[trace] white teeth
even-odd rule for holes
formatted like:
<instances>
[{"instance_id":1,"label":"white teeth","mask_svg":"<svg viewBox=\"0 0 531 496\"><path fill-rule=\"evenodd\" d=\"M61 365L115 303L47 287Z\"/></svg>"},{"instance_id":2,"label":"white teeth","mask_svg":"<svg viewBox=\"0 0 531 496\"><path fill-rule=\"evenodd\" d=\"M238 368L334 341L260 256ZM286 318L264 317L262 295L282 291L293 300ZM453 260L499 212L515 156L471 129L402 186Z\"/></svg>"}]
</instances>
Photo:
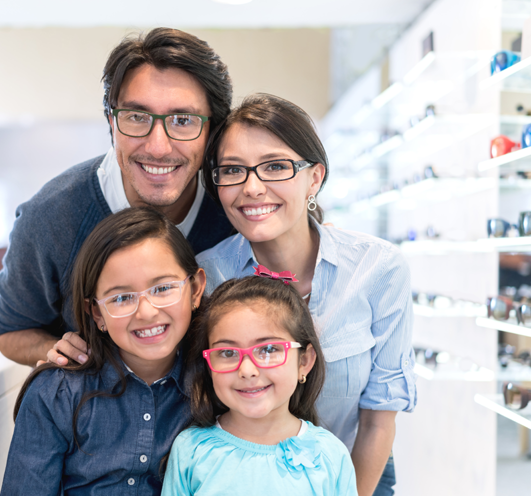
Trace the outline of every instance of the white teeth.
<instances>
[{"instance_id":1,"label":"white teeth","mask_svg":"<svg viewBox=\"0 0 531 496\"><path fill-rule=\"evenodd\" d=\"M165 331L166 327L166 325L160 325L162 326L157 326L150 329L145 329L138 331L134 331L135 335L140 338L152 337L161 334Z\"/></svg>"},{"instance_id":2,"label":"white teeth","mask_svg":"<svg viewBox=\"0 0 531 496\"><path fill-rule=\"evenodd\" d=\"M245 209L243 210L244 214L248 216L263 215L268 214L278 209L279 208L278 204L273 206L263 207L259 207L256 209Z\"/></svg>"},{"instance_id":3,"label":"white teeth","mask_svg":"<svg viewBox=\"0 0 531 496\"><path fill-rule=\"evenodd\" d=\"M166 174L173 171L177 168L177 166L171 167L154 167L148 166L141 164L142 167L145 171L155 175L160 174Z\"/></svg>"},{"instance_id":4,"label":"white teeth","mask_svg":"<svg viewBox=\"0 0 531 496\"><path fill-rule=\"evenodd\" d=\"M269 386L267 386L254 390L249 390L243 392L247 393L255 393L263 390L267 388Z\"/></svg>"}]
</instances>

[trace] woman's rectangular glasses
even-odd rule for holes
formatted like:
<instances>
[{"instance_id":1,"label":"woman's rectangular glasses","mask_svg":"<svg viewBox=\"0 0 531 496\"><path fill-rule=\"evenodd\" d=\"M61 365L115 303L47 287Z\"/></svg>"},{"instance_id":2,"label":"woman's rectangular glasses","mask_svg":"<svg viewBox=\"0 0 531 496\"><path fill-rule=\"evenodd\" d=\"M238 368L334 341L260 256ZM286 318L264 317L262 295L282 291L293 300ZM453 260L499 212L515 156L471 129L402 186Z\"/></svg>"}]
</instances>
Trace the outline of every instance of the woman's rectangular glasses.
<instances>
[{"instance_id":1,"label":"woman's rectangular glasses","mask_svg":"<svg viewBox=\"0 0 531 496\"><path fill-rule=\"evenodd\" d=\"M265 343L244 349L231 347L208 349L203 351L203 357L206 359L211 370L218 373L224 373L233 372L239 369L244 356L248 355L252 362L259 368L273 368L285 364L288 350L292 348L301 348L300 344L296 342L272 342Z\"/></svg>"},{"instance_id":2,"label":"woman's rectangular glasses","mask_svg":"<svg viewBox=\"0 0 531 496\"><path fill-rule=\"evenodd\" d=\"M200 136L204 123L209 120L209 117L196 114L189 114L185 113L160 115L142 111L125 109L113 109L111 113L115 116L118 129L122 134L132 137L145 137L150 133L157 119L162 119L167 136L175 140L184 141L195 140Z\"/></svg>"},{"instance_id":3,"label":"woman's rectangular glasses","mask_svg":"<svg viewBox=\"0 0 531 496\"><path fill-rule=\"evenodd\" d=\"M187 276L184 280L167 282L159 284L140 292L134 292L122 293L109 296L100 300L95 299L96 303L104 306L110 316L116 318L128 317L137 311L139 305L140 297L144 296L153 307L158 308L164 308L175 304L179 302L181 298L184 285L191 276Z\"/></svg>"},{"instance_id":4,"label":"woman's rectangular glasses","mask_svg":"<svg viewBox=\"0 0 531 496\"><path fill-rule=\"evenodd\" d=\"M311 162L306 160L295 161L290 159L282 159L264 162L253 167L238 165L230 165L215 167L212 171L212 176L214 184L218 186L229 186L241 184L246 182L250 171L253 171L261 181L284 181L292 178L301 170L315 165L315 162Z\"/></svg>"}]
</instances>

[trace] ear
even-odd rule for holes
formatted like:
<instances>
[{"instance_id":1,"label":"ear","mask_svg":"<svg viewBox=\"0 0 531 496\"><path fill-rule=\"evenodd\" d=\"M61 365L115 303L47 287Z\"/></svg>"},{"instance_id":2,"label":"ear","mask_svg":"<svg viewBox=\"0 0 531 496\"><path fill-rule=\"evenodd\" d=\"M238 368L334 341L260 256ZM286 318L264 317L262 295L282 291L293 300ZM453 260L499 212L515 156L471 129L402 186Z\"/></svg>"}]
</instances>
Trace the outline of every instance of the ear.
<instances>
[{"instance_id":1,"label":"ear","mask_svg":"<svg viewBox=\"0 0 531 496\"><path fill-rule=\"evenodd\" d=\"M206 276L205 271L200 267L197 272L194 276L194 278L191 284L192 291L191 292L192 301L192 305L199 307L201 300L203 294L206 286Z\"/></svg>"},{"instance_id":2,"label":"ear","mask_svg":"<svg viewBox=\"0 0 531 496\"><path fill-rule=\"evenodd\" d=\"M299 364L299 380L304 374L306 377L313 367L315 363L316 359L316 353L314 348L310 343L306 348L305 352L300 355Z\"/></svg>"},{"instance_id":3,"label":"ear","mask_svg":"<svg viewBox=\"0 0 531 496\"><path fill-rule=\"evenodd\" d=\"M105 324L105 321L99 307L100 306L93 302L92 303L87 299L85 299L85 312L90 316L92 316L98 328ZM92 314L91 312L92 309Z\"/></svg>"},{"instance_id":4,"label":"ear","mask_svg":"<svg viewBox=\"0 0 531 496\"><path fill-rule=\"evenodd\" d=\"M307 196L312 195L317 195L324 179L326 173L326 169L324 165L320 163L316 163L311 169L311 180L310 185Z\"/></svg>"},{"instance_id":5,"label":"ear","mask_svg":"<svg viewBox=\"0 0 531 496\"><path fill-rule=\"evenodd\" d=\"M110 114L109 112L108 118L111 129L111 131L113 147L115 147L115 138L116 134L115 129L115 122L114 117L111 112Z\"/></svg>"}]
</instances>

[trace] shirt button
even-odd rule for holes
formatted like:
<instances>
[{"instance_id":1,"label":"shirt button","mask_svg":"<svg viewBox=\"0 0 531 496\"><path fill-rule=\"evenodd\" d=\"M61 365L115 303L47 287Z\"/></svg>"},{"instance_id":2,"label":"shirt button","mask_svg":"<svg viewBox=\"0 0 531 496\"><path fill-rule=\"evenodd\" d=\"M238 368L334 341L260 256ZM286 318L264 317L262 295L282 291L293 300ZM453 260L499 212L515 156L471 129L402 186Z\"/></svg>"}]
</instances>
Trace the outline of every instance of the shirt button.
<instances>
[{"instance_id":1,"label":"shirt button","mask_svg":"<svg viewBox=\"0 0 531 496\"><path fill-rule=\"evenodd\" d=\"M405 360L404 365L407 366L409 365L409 360Z\"/></svg>"},{"instance_id":2,"label":"shirt button","mask_svg":"<svg viewBox=\"0 0 531 496\"><path fill-rule=\"evenodd\" d=\"M145 463L147 460L147 456L145 455L141 455L140 457L140 461L143 463Z\"/></svg>"},{"instance_id":3,"label":"shirt button","mask_svg":"<svg viewBox=\"0 0 531 496\"><path fill-rule=\"evenodd\" d=\"M147 414L144 414L143 418L145 421L149 421L151 419L151 415L149 413L145 413Z\"/></svg>"},{"instance_id":4,"label":"shirt button","mask_svg":"<svg viewBox=\"0 0 531 496\"><path fill-rule=\"evenodd\" d=\"M128 484L131 486L135 484L135 479L133 478L129 478L128 480Z\"/></svg>"}]
</instances>

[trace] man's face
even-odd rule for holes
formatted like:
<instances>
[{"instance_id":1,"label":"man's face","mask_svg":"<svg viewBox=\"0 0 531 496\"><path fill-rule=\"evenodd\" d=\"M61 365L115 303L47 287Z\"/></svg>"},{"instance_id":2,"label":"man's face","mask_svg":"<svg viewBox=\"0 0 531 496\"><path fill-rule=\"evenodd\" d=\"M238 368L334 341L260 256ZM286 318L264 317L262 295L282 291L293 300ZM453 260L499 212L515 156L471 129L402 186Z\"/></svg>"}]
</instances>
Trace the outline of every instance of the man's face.
<instances>
[{"instance_id":1,"label":"man's face","mask_svg":"<svg viewBox=\"0 0 531 496\"><path fill-rule=\"evenodd\" d=\"M121 134L112 115L109 117L113 132L113 138L118 162L120 166L126 195L131 205L149 205L157 207L177 207L177 218L179 209L183 208L193 200L195 189L195 177L201 165L208 136L209 122L205 122L200 137L191 141L179 141L169 138L165 131L162 120L156 120L150 134L141 138L129 137ZM186 71L174 68L159 70L150 65L145 64L127 72L120 89L117 105L119 109L141 110L156 114L189 113L210 116L210 110L205 91L198 81Z\"/></svg>"}]
</instances>

